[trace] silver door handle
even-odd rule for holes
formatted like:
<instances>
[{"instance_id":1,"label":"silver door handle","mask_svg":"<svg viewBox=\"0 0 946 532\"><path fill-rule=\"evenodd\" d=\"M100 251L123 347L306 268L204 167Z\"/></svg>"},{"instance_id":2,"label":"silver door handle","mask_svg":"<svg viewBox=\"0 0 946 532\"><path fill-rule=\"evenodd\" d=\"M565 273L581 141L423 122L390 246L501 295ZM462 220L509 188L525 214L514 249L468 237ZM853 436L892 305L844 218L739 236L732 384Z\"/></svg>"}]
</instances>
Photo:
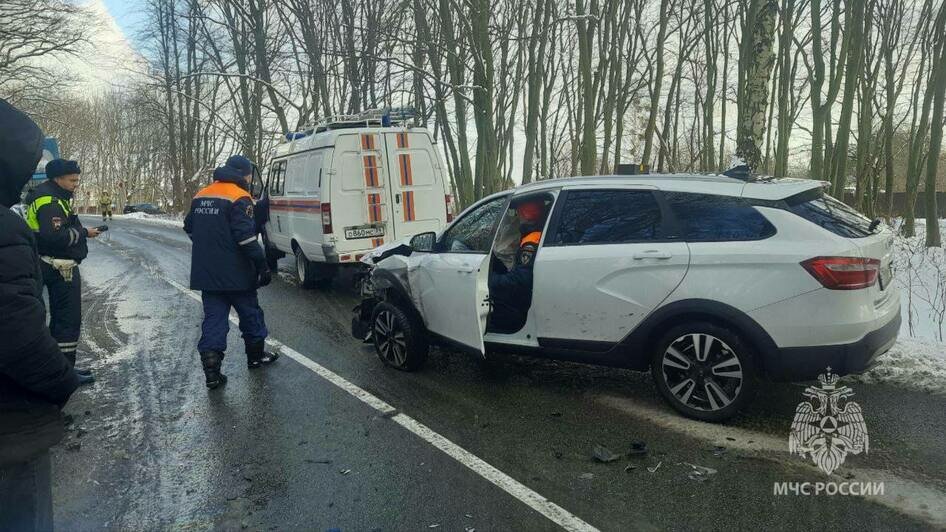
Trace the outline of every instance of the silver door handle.
<instances>
[{"instance_id":1,"label":"silver door handle","mask_svg":"<svg viewBox=\"0 0 946 532\"><path fill-rule=\"evenodd\" d=\"M670 253L665 251L653 250L649 250L637 253L633 255L633 260L653 259L659 259L663 260L670 259L673 255Z\"/></svg>"},{"instance_id":2,"label":"silver door handle","mask_svg":"<svg viewBox=\"0 0 946 532\"><path fill-rule=\"evenodd\" d=\"M477 270L474 268L468 269L462 268L458 268L457 271L459 273L463 273L470 274L472 273Z\"/></svg>"}]
</instances>

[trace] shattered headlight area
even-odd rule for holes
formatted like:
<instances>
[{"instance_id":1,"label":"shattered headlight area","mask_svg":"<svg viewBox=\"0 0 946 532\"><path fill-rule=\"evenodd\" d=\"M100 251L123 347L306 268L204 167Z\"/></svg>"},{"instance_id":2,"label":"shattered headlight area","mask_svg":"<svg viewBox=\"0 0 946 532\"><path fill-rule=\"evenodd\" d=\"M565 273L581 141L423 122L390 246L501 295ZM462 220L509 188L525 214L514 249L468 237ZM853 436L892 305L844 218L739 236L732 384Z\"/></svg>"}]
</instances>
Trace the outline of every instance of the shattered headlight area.
<instances>
[{"instance_id":1,"label":"shattered headlight area","mask_svg":"<svg viewBox=\"0 0 946 532\"><path fill-rule=\"evenodd\" d=\"M410 301L415 301L410 288L408 271L409 267L408 259L412 250L407 246L396 246L381 253L377 253L362 260L369 267L356 282L359 287L361 302L353 309L352 328L352 336L364 342L371 342L371 319L375 306L379 303L391 297L392 290L399 297L405 297Z\"/></svg>"}]
</instances>

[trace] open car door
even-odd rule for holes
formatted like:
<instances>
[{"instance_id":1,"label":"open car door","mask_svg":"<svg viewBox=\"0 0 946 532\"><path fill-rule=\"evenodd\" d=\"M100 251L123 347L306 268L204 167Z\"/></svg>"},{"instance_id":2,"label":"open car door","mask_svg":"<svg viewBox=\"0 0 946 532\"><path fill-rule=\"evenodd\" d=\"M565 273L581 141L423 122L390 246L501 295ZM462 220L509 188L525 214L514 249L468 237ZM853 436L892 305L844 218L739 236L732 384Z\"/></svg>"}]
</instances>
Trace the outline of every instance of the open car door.
<instances>
[{"instance_id":1,"label":"open car door","mask_svg":"<svg viewBox=\"0 0 946 532\"><path fill-rule=\"evenodd\" d=\"M508 195L501 195L483 200L466 211L440 238L433 252L417 253L418 260L415 267L410 268L408 274L414 297L428 330L452 343L485 356L483 337L490 308L488 298L488 280L490 251L500 215L505 211Z\"/></svg>"},{"instance_id":2,"label":"open car door","mask_svg":"<svg viewBox=\"0 0 946 532\"><path fill-rule=\"evenodd\" d=\"M420 259L418 267L411 272L411 285L417 288L428 330L459 346L485 357L485 350L483 338L490 308L488 298L488 274L489 256L473 254L430 253Z\"/></svg>"}]
</instances>

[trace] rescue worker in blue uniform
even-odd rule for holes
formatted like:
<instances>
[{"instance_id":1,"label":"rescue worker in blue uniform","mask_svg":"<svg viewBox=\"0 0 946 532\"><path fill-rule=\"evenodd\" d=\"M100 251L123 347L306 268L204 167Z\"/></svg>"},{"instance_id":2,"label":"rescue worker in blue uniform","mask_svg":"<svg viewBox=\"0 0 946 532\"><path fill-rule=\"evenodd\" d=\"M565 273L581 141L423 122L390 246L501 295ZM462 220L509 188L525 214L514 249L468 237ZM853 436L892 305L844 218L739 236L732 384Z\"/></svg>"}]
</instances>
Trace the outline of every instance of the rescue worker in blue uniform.
<instances>
[{"instance_id":1,"label":"rescue worker in blue uniform","mask_svg":"<svg viewBox=\"0 0 946 532\"><path fill-rule=\"evenodd\" d=\"M257 239L253 200L247 190L254 166L246 157L235 155L228 159L225 165L215 169L213 176L214 182L196 194L184 222L184 229L193 242L190 281L190 289L201 290L204 315L198 349L205 374L207 387L213 389L226 383L226 376L220 372L226 349L230 308L234 307L239 317L239 325L244 341L248 368L253 369L277 360L278 354L265 351L265 340L268 335L263 312L258 303L257 289L271 283L272 274L266 263L264 252Z\"/></svg>"},{"instance_id":2,"label":"rescue worker in blue uniform","mask_svg":"<svg viewBox=\"0 0 946 532\"><path fill-rule=\"evenodd\" d=\"M80 182L81 169L77 161L57 159L46 164L47 180L32 190L24 202L26 206L26 223L34 232L40 257L44 284L48 292L50 317L49 328L60 349L74 368L76 363L76 354L81 328L81 278L79 265L88 255L87 239L98 237L99 231L95 228L84 228L71 206L73 195ZM94 380L89 370L76 368L81 384L87 384Z\"/></svg>"},{"instance_id":3,"label":"rescue worker in blue uniform","mask_svg":"<svg viewBox=\"0 0 946 532\"><path fill-rule=\"evenodd\" d=\"M507 270L502 262L494 258L490 272L488 284L493 307L489 320L489 330L502 333L513 333L522 328L525 324L532 299L534 259L541 239L546 211L545 200L532 199L515 206L516 212L519 222L519 245L512 268Z\"/></svg>"}]
</instances>

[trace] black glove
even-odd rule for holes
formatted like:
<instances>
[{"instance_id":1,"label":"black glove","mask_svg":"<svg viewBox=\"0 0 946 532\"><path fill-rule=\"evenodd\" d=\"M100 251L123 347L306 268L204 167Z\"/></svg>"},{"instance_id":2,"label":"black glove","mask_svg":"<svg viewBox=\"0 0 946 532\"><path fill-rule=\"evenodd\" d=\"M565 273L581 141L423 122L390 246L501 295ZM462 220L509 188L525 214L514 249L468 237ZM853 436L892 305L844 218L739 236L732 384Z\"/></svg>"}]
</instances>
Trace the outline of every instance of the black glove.
<instances>
[{"instance_id":1,"label":"black glove","mask_svg":"<svg viewBox=\"0 0 946 532\"><path fill-rule=\"evenodd\" d=\"M270 284L272 280L272 271L268 268L264 268L259 271L258 276L257 283L257 287L264 287Z\"/></svg>"}]
</instances>

